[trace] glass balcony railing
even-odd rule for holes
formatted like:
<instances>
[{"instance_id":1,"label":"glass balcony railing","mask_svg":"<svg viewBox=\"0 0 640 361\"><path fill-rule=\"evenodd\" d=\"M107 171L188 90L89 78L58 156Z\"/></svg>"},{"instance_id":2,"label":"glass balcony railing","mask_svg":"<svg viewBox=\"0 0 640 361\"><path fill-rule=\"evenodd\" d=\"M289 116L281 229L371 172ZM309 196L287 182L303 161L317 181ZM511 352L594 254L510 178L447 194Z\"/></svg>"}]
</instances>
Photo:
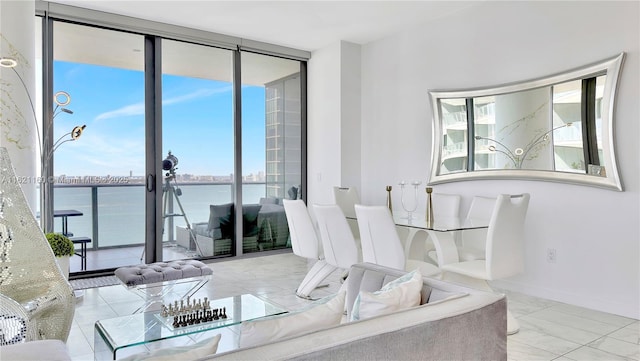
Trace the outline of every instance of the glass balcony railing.
<instances>
[{"instance_id":1,"label":"glass balcony railing","mask_svg":"<svg viewBox=\"0 0 640 361\"><path fill-rule=\"evenodd\" d=\"M68 185L57 184L54 188L54 206L55 210L70 209L81 211L83 216L68 217L68 231L77 236L91 237L90 249L95 250L118 247L140 246L144 244L145 236L145 188L143 184L99 185L72 184ZM184 209L187 221L192 224L196 222L208 222L211 204L222 204L232 202L232 183L194 183L176 186L181 190L181 196L168 198L169 202L173 200L174 213L179 213L178 200ZM245 204L256 204L266 193L266 183L243 183L243 200ZM186 226L185 217L173 217L174 226ZM62 222L56 218L54 232L62 232Z\"/></svg>"}]
</instances>

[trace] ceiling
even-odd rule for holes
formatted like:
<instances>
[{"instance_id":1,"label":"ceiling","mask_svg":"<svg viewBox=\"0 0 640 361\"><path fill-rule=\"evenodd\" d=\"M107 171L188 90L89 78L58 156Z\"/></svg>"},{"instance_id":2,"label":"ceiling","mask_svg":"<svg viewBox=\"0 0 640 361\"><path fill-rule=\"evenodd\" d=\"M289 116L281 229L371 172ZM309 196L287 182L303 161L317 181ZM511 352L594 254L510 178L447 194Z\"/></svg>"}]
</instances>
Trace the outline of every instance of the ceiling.
<instances>
[{"instance_id":1,"label":"ceiling","mask_svg":"<svg viewBox=\"0 0 640 361\"><path fill-rule=\"evenodd\" d=\"M309 51L320 49L341 40L362 44L377 40L411 26L446 16L471 6L478 5L480 1L203 1L173 1L143 0L135 1L113 0L49 0L54 2L124 15L202 30Z\"/></svg>"}]
</instances>

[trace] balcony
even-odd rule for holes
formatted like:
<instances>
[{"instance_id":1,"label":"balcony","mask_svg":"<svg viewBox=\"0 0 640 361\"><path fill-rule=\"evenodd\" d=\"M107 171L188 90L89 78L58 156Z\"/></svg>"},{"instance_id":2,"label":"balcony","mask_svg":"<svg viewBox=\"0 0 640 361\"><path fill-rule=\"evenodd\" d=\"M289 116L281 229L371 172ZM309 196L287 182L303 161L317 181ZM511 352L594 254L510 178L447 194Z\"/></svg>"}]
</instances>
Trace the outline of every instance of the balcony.
<instances>
[{"instance_id":1,"label":"balcony","mask_svg":"<svg viewBox=\"0 0 640 361\"><path fill-rule=\"evenodd\" d=\"M145 233L145 186L141 183L103 184L83 184L71 182L56 184L54 188L55 209L73 209L82 212L81 216L67 217L68 229L75 236L90 237L91 241L87 247L87 272L141 263L143 256ZM194 224L208 222L210 214L210 205L232 203L232 183L207 182L209 183L185 183L175 187L181 191L181 196L169 197L170 192L166 192L168 205L173 200L173 210L168 206L163 214L181 214L165 218L163 240L163 260L169 260L199 257L199 247L184 247L176 242L176 227L185 227L187 220L194 229ZM266 183L243 183L243 196L244 204L257 204L266 194ZM81 272L81 257L73 256L70 263L71 273ZM62 219L55 217L54 232L62 232ZM259 243L260 247L244 248L248 252L270 249ZM270 235L260 234L260 241L268 239ZM185 216L182 216L178 202L183 206ZM273 224L265 224L264 229L268 226L270 231ZM216 256L231 256L231 253ZM264 210L269 206L263 205ZM264 217L260 221L265 222Z\"/></svg>"}]
</instances>

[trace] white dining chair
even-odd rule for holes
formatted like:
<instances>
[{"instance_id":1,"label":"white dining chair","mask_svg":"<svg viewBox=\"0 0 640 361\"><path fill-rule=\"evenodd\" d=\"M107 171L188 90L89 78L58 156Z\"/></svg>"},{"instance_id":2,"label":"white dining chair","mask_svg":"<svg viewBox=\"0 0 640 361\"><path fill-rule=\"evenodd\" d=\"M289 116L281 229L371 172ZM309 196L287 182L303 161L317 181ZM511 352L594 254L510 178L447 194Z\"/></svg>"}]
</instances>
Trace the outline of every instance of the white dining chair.
<instances>
[{"instance_id":1,"label":"white dining chair","mask_svg":"<svg viewBox=\"0 0 640 361\"><path fill-rule=\"evenodd\" d=\"M328 264L322 256L322 253L316 232L306 206L302 200L285 200L283 202L291 239L291 244L293 253L301 257L311 260L315 262L304 278L300 285L296 290L296 295L302 298L311 299L310 293L321 284L320 283L334 271L337 267Z\"/></svg>"},{"instance_id":2,"label":"white dining chair","mask_svg":"<svg viewBox=\"0 0 640 361\"><path fill-rule=\"evenodd\" d=\"M487 234L487 229L474 229L461 232L461 237L460 244L458 248L458 256L461 261L468 261L485 258L485 253ZM496 201L495 197L474 196L466 216L466 220L488 221L491 217Z\"/></svg>"},{"instance_id":3,"label":"white dining chair","mask_svg":"<svg viewBox=\"0 0 640 361\"><path fill-rule=\"evenodd\" d=\"M530 195L526 193L519 195L508 195L504 194L497 197L487 231L485 259L454 262L441 265L443 272L443 279L467 284L472 287L492 291L488 281L510 277L518 274L524 271L524 224L529 202ZM518 322L508 310L507 313L507 333L512 334L518 332L519 328Z\"/></svg>"},{"instance_id":4,"label":"white dining chair","mask_svg":"<svg viewBox=\"0 0 640 361\"><path fill-rule=\"evenodd\" d=\"M313 210L316 218L326 262L331 265L340 269L347 270L354 264L359 263L359 253L355 240L345 217L339 206L335 205L323 205L313 204Z\"/></svg>"},{"instance_id":5,"label":"white dining chair","mask_svg":"<svg viewBox=\"0 0 640 361\"><path fill-rule=\"evenodd\" d=\"M362 254L363 261L401 270L411 271L418 268L423 276L432 276L439 275L440 271L436 265L419 260L407 259L402 242L401 242L397 232L396 227L389 209L385 206L373 206L355 205L355 209L361 238Z\"/></svg>"},{"instance_id":6,"label":"white dining chair","mask_svg":"<svg viewBox=\"0 0 640 361\"><path fill-rule=\"evenodd\" d=\"M333 188L334 204L338 205L347 219L347 222L353 235L354 239L356 239L356 243L359 244L359 233L354 206L360 203L360 199L356 188L352 186L350 187L334 186Z\"/></svg>"},{"instance_id":7,"label":"white dining chair","mask_svg":"<svg viewBox=\"0 0 640 361\"><path fill-rule=\"evenodd\" d=\"M343 213L346 217L355 218L356 216L354 206L360 203L359 196L356 187L349 187L333 186L334 203L341 209Z\"/></svg>"}]
</instances>

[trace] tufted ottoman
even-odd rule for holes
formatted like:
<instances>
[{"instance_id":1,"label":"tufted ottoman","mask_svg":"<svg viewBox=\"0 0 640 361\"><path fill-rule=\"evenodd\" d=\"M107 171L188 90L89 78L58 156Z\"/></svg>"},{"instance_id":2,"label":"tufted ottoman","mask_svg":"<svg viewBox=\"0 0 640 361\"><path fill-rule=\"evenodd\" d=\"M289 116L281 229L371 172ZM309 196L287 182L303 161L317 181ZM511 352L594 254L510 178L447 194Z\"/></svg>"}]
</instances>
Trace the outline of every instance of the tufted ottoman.
<instances>
[{"instance_id":1,"label":"tufted ottoman","mask_svg":"<svg viewBox=\"0 0 640 361\"><path fill-rule=\"evenodd\" d=\"M123 267L116 269L115 274L127 288L136 292L145 300L145 304L141 307L137 309L134 313L143 312L150 309L156 305L160 306L164 301L165 296L174 290L178 285L192 284L189 290L185 292L181 299L191 296L206 284L213 272L206 264L196 260L176 260L178 261L160 262Z\"/></svg>"},{"instance_id":2,"label":"tufted ottoman","mask_svg":"<svg viewBox=\"0 0 640 361\"><path fill-rule=\"evenodd\" d=\"M214 272L205 264L196 260L176 260L178 261L158 262L150 264L143 264L132 266L122 267L115 270L115 274L126 286L130 287L147 284L178 280L186 278L205 276L211 275Z\"/></svg>"}]
</instances>

